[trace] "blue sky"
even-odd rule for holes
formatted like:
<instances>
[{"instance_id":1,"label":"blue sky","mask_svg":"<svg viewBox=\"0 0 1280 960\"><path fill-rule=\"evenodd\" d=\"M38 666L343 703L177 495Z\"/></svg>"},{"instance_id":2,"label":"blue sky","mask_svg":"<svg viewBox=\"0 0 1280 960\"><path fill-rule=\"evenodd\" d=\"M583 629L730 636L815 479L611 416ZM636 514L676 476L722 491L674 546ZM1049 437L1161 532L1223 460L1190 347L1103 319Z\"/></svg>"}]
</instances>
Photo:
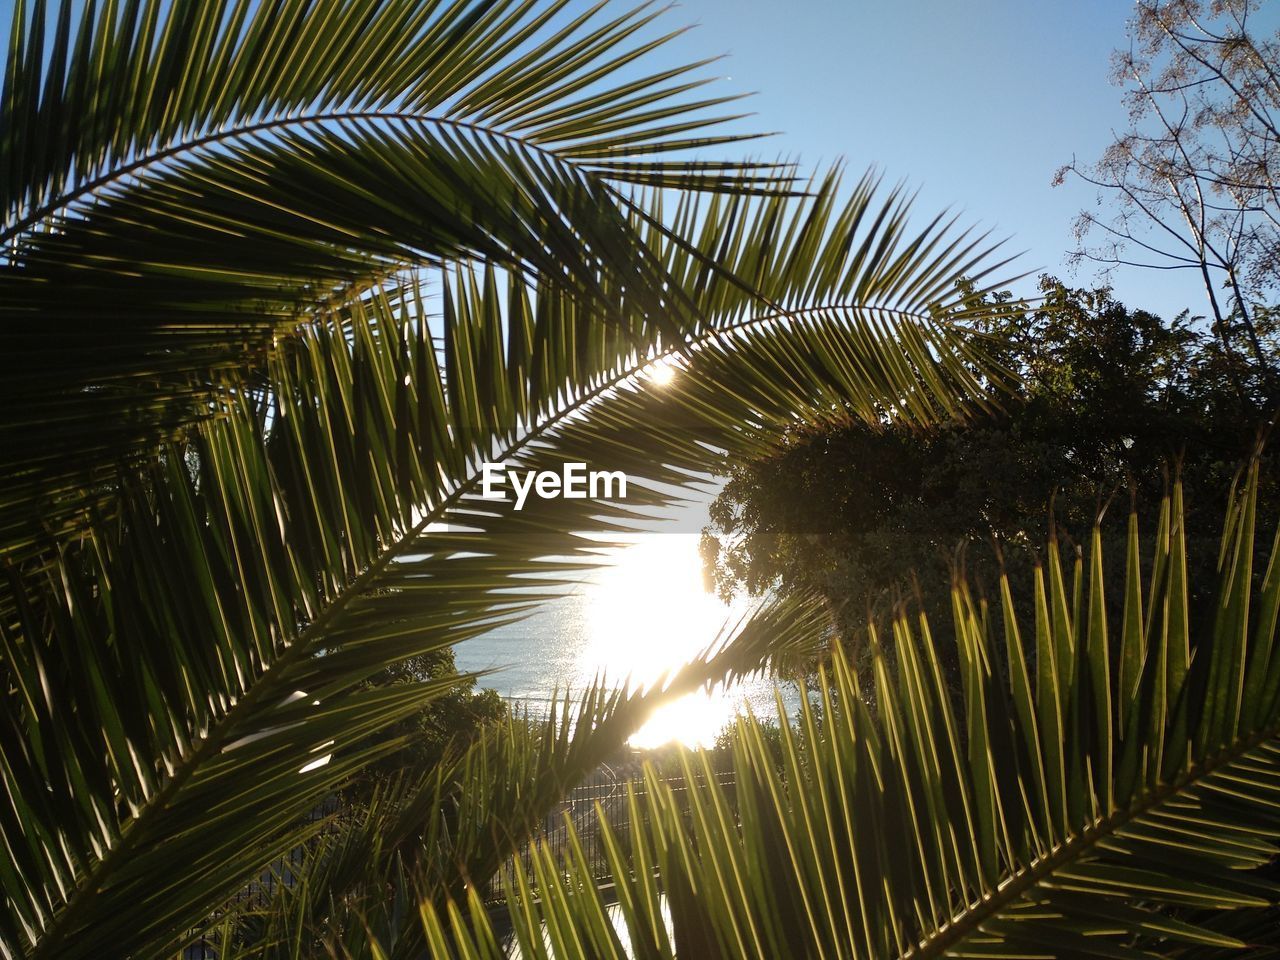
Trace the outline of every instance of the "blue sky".
<instances>
[{"instance_id":1,"label":"blue sky","mask_svg":"<svg viewBox=\"0 0 1280 960\"><path fill-rule=\"evenodd\" d=\"M1126 43L1125 24L1131 5L1120 0L811 0L688 0L662 19L663 24L696 23L698 27L657 55L674 61L716 53L729 54L715 69L732 80L715 86L759 93L747 101L756 129L782 131L765 145L770 153L796 153L807 167L822 166L843 156L852 174L876 164L891 182L901 179L921 189L917 210L926 215L948 206L962 212L962 221L995 227L998 235L1011 235L1010 249L1026 250L1023 269L1044 269L1080 286L1094 281L1094 271L1084 266L1073 277L1064 262L1075 214L1095 199L1092 189L1078 182L1055 188L1050 185L1056 169L1077 154L1082 160L1094 160L1127 119L1120 89L1108 83L1110 53ZM1118 270L1111 280L1122 301L1170 316L1186 307L1203 313L1201 290L1187 272Z\"/></svg>"}]
</instances>

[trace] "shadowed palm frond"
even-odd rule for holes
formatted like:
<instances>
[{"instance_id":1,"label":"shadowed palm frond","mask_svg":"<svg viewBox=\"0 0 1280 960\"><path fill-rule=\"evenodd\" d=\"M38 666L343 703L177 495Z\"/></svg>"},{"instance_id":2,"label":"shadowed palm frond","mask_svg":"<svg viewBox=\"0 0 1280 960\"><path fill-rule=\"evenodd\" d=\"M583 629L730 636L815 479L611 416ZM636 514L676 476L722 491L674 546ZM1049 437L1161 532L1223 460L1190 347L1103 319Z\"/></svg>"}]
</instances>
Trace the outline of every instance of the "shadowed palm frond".
<instances>
[{"instance_id":1,"label":"shadowed palm frond","mask_svg":"<svg viewBox=\"0 0 1280 960\"><path fill-rule=\"evenodd\" d=\"M663 506L723 457L757 454L799 416L936 419L987 397L981 345L966 322L977 318L953 286L958 274L984 275L990 250L939 223L908 232L901 195L880 198L866 180L842 203L831 181L810 197L688 201L672 218L690 225L688 241L667 230L636 228L701 318L676 335L643 320L600 324L572 291L487 267L448 273L438 295L413 282L379 287L345 306L334 323L309 325L269 357L260 387L235 392L223 416L202 422L144 470L120 473L120 510L35 573L14 573L1 630L6 684L21 694L5 704L0 825L13 860L4 870L6 948L24 957L89 957L106 938L124 955L169 950L260 869L307 838L306 816L332 789L398 744L377 736L441 691L430 683L364 691L358 684L389 665L491 629L558 589L577 567L597 561L606 541L573 533L631 529L643 511ZM529 468L556 467L568 458L632 473L627 501L537 500L523 508L479 496L480 464L493 459ZM644 368L662 353L683 369L665 389L647 381ZM605 286L627 318L629 290ZM333 746L366 740L377 745L344 753Z\"/></svg>"},{"instance_id":2,"label":"shadowed palm frond","mask_svg":"<svg viewBox=\"0 0 1280 960\"><path fill-rule=\"evenodd\" d=\"M522 956L674 957L1217 957L1267 955L1277 948L1273 915L1280 893L1273 871L1280 835L1280 663L1274 641L1280 584L1275 544L1264 571L1254 572L1257 475L1256 462L1226 515L1219 596L1213 611L1189 610L1181 487L1163 503L1146 565L1140 559L1138 521L1131 517L1124 597L1105 597L1100 532L1068 571L1053 540L1031 587L1035 623L1018 623L1013 589L1003 580L998 611L974 599L963 582L953 588L955 676L925 620L896 619L890 640L870 631L874 654L869 676L860 676L839 656L820 683L820 704L804 703L797 727L784 727L779 755L771 752L755 719L740 720L733 745L734 784L718 784L706 754L685 754L687 791L676 792L650 775L647 817L633 816L629 834L612 836L611 861L621 923L615 927L584 863L534 852L538 896L513 899L507 914ZM436 956L499 957L492 917L474 899L422 907L427 939ZM518 861L513 885L527 892L531 879Z\"/></svg>"}]
</instances>

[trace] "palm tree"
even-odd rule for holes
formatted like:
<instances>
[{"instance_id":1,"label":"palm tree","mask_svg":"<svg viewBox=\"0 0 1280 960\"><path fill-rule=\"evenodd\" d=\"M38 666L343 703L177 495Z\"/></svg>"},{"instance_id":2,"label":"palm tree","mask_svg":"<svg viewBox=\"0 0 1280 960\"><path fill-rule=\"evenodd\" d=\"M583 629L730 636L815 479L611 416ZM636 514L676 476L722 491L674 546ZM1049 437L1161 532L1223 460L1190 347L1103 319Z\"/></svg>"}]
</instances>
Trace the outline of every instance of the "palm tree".
<instances>
[{"instance_id":1,"label":"palm tree","mask_svg":"<svg viewBox=\"0 0 1280 960\"><path fill-rule=\"evenodd\" d=\"M166 956L218 915L240 931L229 902L266 867L322 830L307 814L398 743L382 734L450 688L448 679L373 688L363 682L393 664L475 636L551 597L575 567L599 561L601 543L572 532L624 530L638 508L664 503L720 458L757 454L798 417L941 419L986 398L994 372L972 327L979 299L956 293L958 276L992 280L992 246L940 218L910 230L905 196L866 178L846 193L835 173L800 189L786 167L700 160L698 151L740 138L711 129L723 98L695 99L697 64L645 74L634 68L663 37L645 38L651 11L573 14L559 2L368 0L45 3L16 4L0 102L6 359L0 480L2 760L0 950L12 957ZM358 900L371 869L406 869L401 841L436 829L412 875L446 903L523 841L565 785L628 734L655 699L763 665L822 635L822 612L805 597L765 605L659 690L633 696L589 690L572 722L495 732L452 762L388 786L361 827L324 846L293 922L321 924ZM581 459L632 475L627 503L547 499L522 510L478 496L482 462L501 460L527 469ZM645 375L654 358L668 358L684 372L661 391Z\"/></svg>"},{"instance_id":2,"label":"palm tree","mask_svg":"<svg viewBox=\"0 0 1280 960\"><path fill-rule=\"evenodd\" d=\"M898 615L888 638L870 627L871 676L859 677L840 654L820 684L821 702L803 704L797 728L783 726L780 758L769 751L757 720L739 720L733 751L736 778L729 788L715 777L706 751L683 756L686 790L652 777L643 792L632 791L630 826L618 833L603 819L621 927L615 927L579 847L563 862L536 846L531 869L514 861L516 890L505 917L522 957L1112 957L1117 958L1274 956L1278 945L1276 860L1280 830L1280 656L1274 642L1280 598L1280 538L1275 539L1261 578L1254 571L1258 468L1255 462L1225 517L1219 593L1211 611L1189 611L1181 486L1163 501L1144 563L1136 513L1129 517L1123 598L1107 598L1099 527L1068 573L1053 539L1031 585L1035 623L1018 623L1014 590L1004 577L994 611L961 581L952 587L953 639L961 665L960 690L951 688L928 619ZM420 921L434 957L503 958L495 918L474 898L425 904ZM1210 631L1195 635L1200 613L1209 612Z\"/></svg>"}]
</instances>

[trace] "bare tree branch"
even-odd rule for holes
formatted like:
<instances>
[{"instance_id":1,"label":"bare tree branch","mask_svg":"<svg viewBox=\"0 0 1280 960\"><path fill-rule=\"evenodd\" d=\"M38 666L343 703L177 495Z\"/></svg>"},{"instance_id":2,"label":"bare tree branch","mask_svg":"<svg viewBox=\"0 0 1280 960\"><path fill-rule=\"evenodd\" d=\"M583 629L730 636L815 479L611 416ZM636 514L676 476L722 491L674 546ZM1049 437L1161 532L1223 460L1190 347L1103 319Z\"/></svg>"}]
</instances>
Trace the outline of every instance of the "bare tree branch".
<instances>
[{"instance_id":1,"label":"bare tree branch","mask_svg":"<svg viewBox=\"0 0 1280 960\"><path fill-rule=\"evenodd\" d=\"M1195 269L1200 273L1215 332L1228 352L1238 347L1261 376L1266 396L1252 399L1271 403L1280 399L1273 372L1274 363L1257 332L1255 317L1280 297L1280 163L1280 71L1280 33L1263 37L1248 22L1261 0L1139 0L1129 28L1129 47L1113 55L1112 79L1125 89L1131 128L1117 135L1095 163L1085 165L1074 158L1053 179L1059 185L1070 175L1094 187L1109 216L1083 210L1077 221L1073 260L1165 270ZM1149 256L1126 255L1130 247Z\"/></svg>"}]
</instances>

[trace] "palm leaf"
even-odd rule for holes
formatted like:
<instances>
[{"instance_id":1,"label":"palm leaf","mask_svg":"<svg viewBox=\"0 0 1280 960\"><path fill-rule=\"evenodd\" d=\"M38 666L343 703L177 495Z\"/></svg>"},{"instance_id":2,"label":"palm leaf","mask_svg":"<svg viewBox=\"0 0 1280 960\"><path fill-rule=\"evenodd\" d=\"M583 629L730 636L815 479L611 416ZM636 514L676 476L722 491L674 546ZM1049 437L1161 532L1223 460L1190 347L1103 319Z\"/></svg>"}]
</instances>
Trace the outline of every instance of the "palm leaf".
<instances>
[{"instance_id":1,"label":"palm leaf","mask_svg":"<svg viewBox=\"0 0 1280 960\"><path fill-rule=\"evenodd\" d=\"M518 717L488 730L461 753L433 769L403 771L402 778L350 821L326 835L303 864L292 864L265 909L245 911L217 948L228 954L286 955L303 942L311 952L356 950L372 928L389 956L419 957L426 947L417 913L402 906L427 900L440 904L481 895L503 864L535 835L569 790L613 755L659 706L703 687L786 664L788 657L808 656L829 640L829 619L823 603L813 596L770 600L725 625L719 637L683 666L649 688L629 690L625 679L616 687L602 676L575 697L554 698L543 720Z\"/></svg>"},{"instance_id":2,"label":"palm leaf","mask_svg":"<svg viewBox=\"0 0 1280 960\"><path fill-rule=\"evenodd\" d=\"M647 263L620 207L616 185L636 181L684 189L756 190L786 181L786 172L770 165L705 163L697 148L739 138L709 134L724 98L697 99L699 63L644 74L635 68L674 34L650 34L656 13L642 6L615 16L526 0L396 0L104 2L16 2L0 98L0 281L5 354L11 360L0 400L10 415L0 426L6 457L0 480L0 550L20 563L82 528L88 511L112 504L118 465L146 458L194 420L217 413L232 391L256 381L273 350L307 323L332 321L349 301L398 271L464 258L483 258L557 282L596 302L597 319L611 314L599 297L601 273L625 277L659 323L678 324L670 304L658 311L663 278Z\"/></svg>"},{"instance_id":3,"label":"palm leaf","mask_svg":"<svg viewBox=\"0 0 1280 960\"><path fill-rule=\"evenodd\" d=\"M299 773L334 743L375 736L439 692L429 685L372 693L354 692L359 682L395 662L486 631L556 590L575 566L594 561L603 544L565 532L628 529L642 509L666 504L720 456L757 453L799 416L934 417L961 410L953 393L984 397L981 349L964 326L973 310L952 287L957 273L990 260L972 240L943 241L944 224L908 233L900 194L881 201L866 181L844 205L833 201L834 183L802 203L776 197L683 207L676 215L702 227L691 243L654 228L645 239L707 318L676 341L644 322L598 324L569 291L547 284L533 297L515 274L462 273L443 297L443 349L434 346L426 299L417 285L381 289L344 307L339 323L310 326L269 360L264 386L237 394L224 417L199 424L187 445L173 445L141 475L122 474L121 512L34 577L16 578L1 631L7 684L22 695L5 704L3 833L15 866L4 874L8 950L33 956L88 957L106 937L123 953L168 950L268 862L306 839L298 823L334 786L396 744L384 744ZM480 463L492 459L535 468L559 464L569 456L634 474L626 503L542 499L523 510L479 496ZM661 392L648 384L643 369L660 350L689 371ZM712 270L708 248L724 262Z\"/></svg>"}]
</instances>

